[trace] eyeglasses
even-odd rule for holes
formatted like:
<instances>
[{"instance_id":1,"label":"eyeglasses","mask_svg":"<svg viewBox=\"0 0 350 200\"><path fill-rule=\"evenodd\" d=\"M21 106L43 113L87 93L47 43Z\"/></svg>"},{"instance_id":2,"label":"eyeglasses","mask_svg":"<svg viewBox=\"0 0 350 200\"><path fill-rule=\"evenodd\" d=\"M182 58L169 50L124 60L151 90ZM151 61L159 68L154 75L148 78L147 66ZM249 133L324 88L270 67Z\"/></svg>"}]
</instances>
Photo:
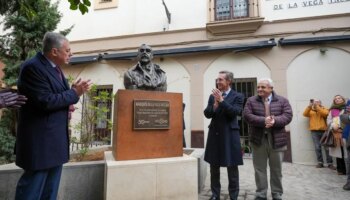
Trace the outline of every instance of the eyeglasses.
<instances>
[{"instance_id":1,"label":"eyeglasses","mask_svg":"<svg viewBox=\"0 0 350 200\"><path fill-rule=\"evenodd\" d=\"M143 53L144 52L150 53L152 50L148 48L145 49L141 48L143 49L139 49L139 52Z\"/></svg>"},{"instance_id":2,"label":"eyeglasses","mask_svg":"<svg viewBox=\"0 0 350 200\"><path fill-rule=\"evenodd\" d=\"M218 78L215 80L216 82L225 80L226 79Z\"/></svg>"}]
</instances>

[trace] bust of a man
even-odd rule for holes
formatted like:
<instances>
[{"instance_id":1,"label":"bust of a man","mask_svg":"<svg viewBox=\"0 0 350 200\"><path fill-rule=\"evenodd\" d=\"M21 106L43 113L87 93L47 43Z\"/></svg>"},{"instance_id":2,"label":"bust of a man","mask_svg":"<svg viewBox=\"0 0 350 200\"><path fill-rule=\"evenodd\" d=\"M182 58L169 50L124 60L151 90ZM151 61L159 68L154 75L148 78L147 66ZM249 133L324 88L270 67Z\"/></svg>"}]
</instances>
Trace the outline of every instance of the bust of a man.
<instances>
[{"instance_id":1,"label":"bust of a man","mask_svg":"<svg viewBox=\"0 0 350 200\"><path fill-rule=\"evenodd\" d=\"M139 48L137 57L138 63L127 71L124 75L124 85L126 89L137 89L141 90L162 91L167 91L167 85L166 76L165 72L161 69L159 65L152 63L153 55L152 48L146 44L142 44Z\"/></svg>"}]
</instances>

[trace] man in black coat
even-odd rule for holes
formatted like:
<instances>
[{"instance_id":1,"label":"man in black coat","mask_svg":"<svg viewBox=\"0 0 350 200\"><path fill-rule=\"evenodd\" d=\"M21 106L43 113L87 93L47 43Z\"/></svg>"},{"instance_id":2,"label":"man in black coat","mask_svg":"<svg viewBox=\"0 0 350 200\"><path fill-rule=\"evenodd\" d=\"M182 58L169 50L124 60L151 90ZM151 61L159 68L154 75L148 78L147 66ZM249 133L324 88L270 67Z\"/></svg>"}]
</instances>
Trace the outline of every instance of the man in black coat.
<instances>
[{"instance_id":1,"label":"man in black coat","mask_svg":"<svg viewBox=\"0 0 350 200\"><path fill-rule=\"evenodd\" d=\"M69 60L72 55L69 42L63 35L57 33L49 32L45 34L43 41L43 53L39 52L33 57L22 64L17 85L19 92L28 98L27 103L20 108L15 154L16 152L16 164L25 170L18 182L16 190L16 200L31 199L46 199L55 200L57 196L63 164L69 161L68 111L70 105L78 102L80 96L90 89L90 81L81 81L81 78L73 84L71 89L59 66L69 64Z\"/></svg>"},{"instance_id":2,"label":"man in black coat","mask_svg":"<svg viewBox=\"0 0 350 200\"><path fill-rule=\"evenodd\" d=\"M243 104L243 95L235 91L230 87L233 82L233 73L226 71L220 71L216 82L217 88L212 90L212 93L209 98L208 104L204 112L205 118L211 118L206 146L204 159L210 164L211 186L212 195L210 199L215 200L220 199L220 192L221 188L220 181L220 167L227 167L229 184L228 188L230 197L231 200L235 200L238 198L239 190L239 176L238 165L243 165L243 161L242 156L240 140L239 128L237 117L241 112Z\"/></svg>"}]
</instances>

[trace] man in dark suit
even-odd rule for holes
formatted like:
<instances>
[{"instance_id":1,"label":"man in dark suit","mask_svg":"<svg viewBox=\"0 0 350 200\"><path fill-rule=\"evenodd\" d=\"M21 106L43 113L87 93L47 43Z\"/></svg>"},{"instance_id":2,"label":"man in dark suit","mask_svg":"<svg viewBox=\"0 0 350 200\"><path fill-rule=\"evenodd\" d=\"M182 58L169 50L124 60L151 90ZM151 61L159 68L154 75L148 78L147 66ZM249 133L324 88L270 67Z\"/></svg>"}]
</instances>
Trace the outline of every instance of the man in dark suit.
<instances>
[{"instance_id":1,"label":"man in dark suit","mask_svg":"<svg viewBox=\"0 0 350 200\"><path fill-rule=\"evenodd\" d=\"M32 58L26 61L21 67L20 73L17 85L20 93L24 95L28 98L27 103L20 108L16 146L16 165L24 169L24 172L17 184L16 195L16 200L31 199L46 199L55 200L57 197L63 163L68 162L69 154L68 118L69 106L78 102L80 96L90 89L90 81L81 81L81 78L73 84L72 88L70 88L65 77L60 69L61 66L69 63L69 60L72 55L69 42L63 35L57 33L49 32L45 34L43 41L43 53L39 52Z\"/></svg>"},{"instance_id":2,"label":"man in dark suit","mask_svg":"<svg viewBox=\"0 0 350 200\"><path fill-rule=\"evenodd\" d=\"M204 112L205 118L211 118L206 146L204 159L210 164L211 186L212 195L210 199L215 200L220 199L220 192L221 188L220 181L220 167L227 167L229 184L228 188L230 197L231 200L235 200L238 198L239 190L239 176L238 165L243 165L240 140L239 128L237 117L241 112L243 104L243 95L235 91L230 87L233 82L233 73L226 71L220 71L216 82L217 88L212 90L212 93L209 98L208 104Z\"/></svg>"}]
</instances>

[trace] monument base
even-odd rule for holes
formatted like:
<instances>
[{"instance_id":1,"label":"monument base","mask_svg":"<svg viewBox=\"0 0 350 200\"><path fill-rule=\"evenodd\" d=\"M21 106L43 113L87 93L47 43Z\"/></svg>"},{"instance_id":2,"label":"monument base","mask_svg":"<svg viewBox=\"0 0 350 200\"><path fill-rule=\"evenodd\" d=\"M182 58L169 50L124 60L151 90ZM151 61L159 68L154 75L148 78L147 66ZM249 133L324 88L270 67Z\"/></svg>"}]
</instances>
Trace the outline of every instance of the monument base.
<instances>
[{"instance_id":1,"label":"monument base","mask_svg":"<svg viewBox=\"0 0 350 200\"><path fill-rule=\"evenodd\" d=\"M190 156L184 155L179 157L151 159L116 161L115 160L111 151L105 151L105 158L106 165L105 176L105 199L108 200L129 199L136 200L159 200L164 199L171 200L198 199L198 195L197 191L198 185L197 159Z\"/></svg>"}]
</instances>

